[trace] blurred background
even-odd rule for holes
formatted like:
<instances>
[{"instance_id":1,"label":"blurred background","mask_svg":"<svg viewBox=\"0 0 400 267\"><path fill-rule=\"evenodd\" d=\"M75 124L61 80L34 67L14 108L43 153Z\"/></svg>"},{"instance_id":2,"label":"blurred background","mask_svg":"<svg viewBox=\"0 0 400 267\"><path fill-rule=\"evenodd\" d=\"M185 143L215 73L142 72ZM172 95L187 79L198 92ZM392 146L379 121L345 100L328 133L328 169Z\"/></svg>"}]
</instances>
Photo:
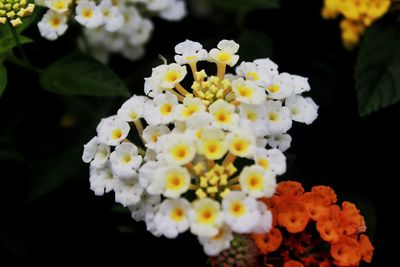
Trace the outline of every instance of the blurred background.
<instances>
[{"instance_id":1,"label":"blurred background","mask_svg":"<svg viewBox=\"0 0 400 267\"><path fill-rule=\"evenodd\" d=\"M177 23L154 19L155 29L144 58L134 63L117 56L112 58L110 66L129 88L131 94L143 94L144 77L150 76L151 68L160 64L159 53L172 62L175 44L188 39L201 42L207 50L214 48L220 39L233 39L240 44L241 61L268 56L279 65L279 70L308 77L312 88L309 94L320 107L318 119L310 126L295 124L290 133L293 138L292 147L286 152L289 170L280 180L301 180L307 189L320 184L332 186L339 196L340 201L347 200L356 203L367 220L368 232L376 249L372 266L386 266L389 262L384 246L390 241L387 224L392 216L388 209L394 201L390 192L392 180L397 178L395 160L390 152L397 152L399 104L364 117L359 116L355 87L354 70L359 49L348 51L342 46L338 21L326 21L321 18L322 1L282 1L280 8L244 10L215 1L194 1L188 2L189 14L183 21ZM115 266L126 263L130 266L206 266L206 259L196 239L188 233L174 240L154 237L145 231L145 225L132 220L128 211L115 204L113 194L97 198L89 188L89 167L80 160L83 146L95 133L95 127L101 118L113 114L127 98L117 97L62 96L41 90L37 75L17 66L6 63L9 75L7 88L0 100L0 173L1 180L0 207L0 252L2 261L10 263L3 266L15 266L23 262L43 264L69 264L88 263L92 266ZM25 33L36 41L23 47L35 66L45 67L76 49L76 27L53 43L40 38L37 28L32 26Z\"/></svg>"}]
</instances>

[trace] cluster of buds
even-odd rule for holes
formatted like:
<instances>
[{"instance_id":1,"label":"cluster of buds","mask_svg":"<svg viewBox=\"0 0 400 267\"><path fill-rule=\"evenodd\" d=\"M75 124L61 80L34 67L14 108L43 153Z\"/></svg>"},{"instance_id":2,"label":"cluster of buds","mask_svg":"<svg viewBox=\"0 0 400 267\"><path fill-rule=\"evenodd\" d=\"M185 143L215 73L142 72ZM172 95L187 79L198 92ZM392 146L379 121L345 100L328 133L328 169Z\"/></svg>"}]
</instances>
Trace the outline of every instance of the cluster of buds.
<instances>
[{"instance_id":1,"label":"cluster of buds","mask_svg":"<svg viewBox=\"0 0 400 267\"><path fill-rule=\"evenodd\" d=\"M35 6L35 5L26 0L0 0L0 24L4 24L8 22L14 27L16 27L22 24L22 20L21 19L30 15L31 15L34 10Z\"/></svg>"},{"instance_id":2,"label":"cluster of buds","mask_svg":"<svg viewBox=\"0 0 400 267\"><path fill-rule=\"evenodd\" d=\"M287 133L294 121L308 124L316 119L318 106L311 99L300 94L311 89L306 78L286 73L279 73L277 65L268 59L260 59L253 62L242 62L236 69L236 75L226 73L227 67L234 67L239 59L238 53L239 45L232 40L222 40L216 48L206 51L200 43L187 40L175 46L175 63L161 65L153 68L151 76L145 79L144 90L147 96L134 96L124 103L115 115L102 120L97 128L97 135L84 147L83 160L90 164L90 177L91 189L99 196L114 189L116 201L129 208L134 219L145 222L149 231L158 236L173 238L188 230L197 236L207 255L213 256L230 247L234 234L265 233L269 231L272 223L271 213L260 198L273 196L276 186L276 176L286 172L286 163L283 151L289 147L291 138ZM205 69L198 70L198 61L208 61L216 64L216 75L207 75ZM187 64L190 68L192 75L188 75Z\"/></svg>"}]
</instances>

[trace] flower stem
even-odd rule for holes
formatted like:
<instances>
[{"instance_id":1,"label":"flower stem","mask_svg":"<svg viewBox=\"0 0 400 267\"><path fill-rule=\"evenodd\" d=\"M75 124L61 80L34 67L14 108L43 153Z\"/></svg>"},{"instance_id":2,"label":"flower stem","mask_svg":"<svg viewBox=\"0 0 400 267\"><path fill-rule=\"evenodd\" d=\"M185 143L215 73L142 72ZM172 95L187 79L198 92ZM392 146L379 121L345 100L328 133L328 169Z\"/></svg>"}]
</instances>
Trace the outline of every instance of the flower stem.
<instances>
[{"instance_id":1,"label":"flower stem","mask_svg":"<svg viewBox=\"0 0 400 267\"><path fill-rule=\"evenodd\" d=\"M25 53L23 49L18 35L14 27L9 23L6 23L9 25L10 31L17 46L22 58L22 62L24 62L24 64L20 64L22 63L20 62L17 63L16 61L13 62L19 65L27 68L33 72L39 72L39 70L30 62Z\"/></svg>"}]
</instances>

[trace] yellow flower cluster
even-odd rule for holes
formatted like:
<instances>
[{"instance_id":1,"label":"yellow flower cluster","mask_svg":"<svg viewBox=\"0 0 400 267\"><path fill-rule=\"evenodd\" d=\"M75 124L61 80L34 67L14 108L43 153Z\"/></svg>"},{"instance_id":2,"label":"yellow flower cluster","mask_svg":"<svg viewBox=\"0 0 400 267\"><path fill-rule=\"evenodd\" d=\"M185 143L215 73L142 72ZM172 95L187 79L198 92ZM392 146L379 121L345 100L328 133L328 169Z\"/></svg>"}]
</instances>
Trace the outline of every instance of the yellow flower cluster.
<instances>
[{"instance_id":1,"label":"yellow flower cluster","mask_svg":"<svg viewBox=\"0 0 400 267\"><path fill-rule=\"evenodd\" d=\"M35 5L26 0L0 0L0 24L4 24L8 21L15 27L19 26L22 22L21 18L31 15L35 7Z\"/></svg>"},{"instance_id":2,"label":"yellow flower cluster","mask_svg":"<svg viewBox=\"0 0 400 267\"><path fill-rule=\"evenodd\" d=\"M358 44L361 35L365 30L369 26L376 20L384 15L388 11L391 4L391 0L324 0L324 6L322 10L322 16L326 19L334 19L341 15L344 17L341 22L340 25L342 32L342 40L345 47L351 49Z\"/></svg>"}]
</instances>

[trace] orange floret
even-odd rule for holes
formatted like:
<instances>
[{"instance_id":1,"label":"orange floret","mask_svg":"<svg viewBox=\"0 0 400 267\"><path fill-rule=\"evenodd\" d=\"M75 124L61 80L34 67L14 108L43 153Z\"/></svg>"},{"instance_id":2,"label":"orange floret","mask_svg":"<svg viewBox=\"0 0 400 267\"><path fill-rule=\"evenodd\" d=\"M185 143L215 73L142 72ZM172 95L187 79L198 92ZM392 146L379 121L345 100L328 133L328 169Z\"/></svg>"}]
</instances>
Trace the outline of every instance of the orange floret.
<instances>
[{"instance_id":1,"label":"orange floret","mask_svg":"<svg viewBox=\"0 0 400 267\"><path fill-rule=\"evenodd\" d=\"M361 255L363 260L369 263L371 262L374 250L374 248L371 243L367 235L362 234L359 239L359 243L361 251Z\"/></svg>"},{"instance_id":2,"label":"orange floret","mask_svg":"<svg viewBox=\"0 0 400 267\"><path fill-rule=\"evenodd\" d=\"M364 218L360 213L360 212L353 203L347 202L346 201L342 203L342 208L341 217L344 223L344 230L345 234L350 235L357 233L364 232L366 231L366 227L365 223Z\"/></svg>"},{"instance_id":3,"label":"orange floret","mask_svg":"<svg viewBox=\"0 0 400 267\"><path fill-rule=\"evenodd\" d=\"M297 261L291 260L289 261L287 261L284 265L284 267L303 267L305 266L301 263Z\"/></svg>"},{"instance_id":4,"label":"orange floret","mask_svg":"<svg viewBox=\"0 0 400 267\"><path fill-rule=\"evenodd\" d=\"M281 244L282 240L282 236L280 230L276 228L273 228L269 233L261 234L252 234L252 237L255 241L255 243L261 252L266 254L277 250Z\"/></svg>"},{"instance_id":5,"label":"orange floret","mask_svg":"<svg viewBox=\"0 0 400 267\"><path fill-rule=\"evenodd\" d=\"M340 217L340 207L336 205L334 205L329 208L329 213L326 215L321 216L317 222L317 229L322 239L331 243L339 241L339 240L343 234L343 228Z\"/></svg>"},{"instance_id":6,"label":"orange floret","mask_svg":"<svg viewBox=\"0 0 400 267\"><path fill-rule=\"evenodd\" d=\"M306 227L309 220L309 216L302 202L289 201L285 201L287 202L280 203L279 207L278 220L278 224L286 228L288 232L293 233L297 233L303 231Z\"/></svg>"},{"instance_id":7,"label":"orange floret","mask_svg":"<svg viewBox=\"0 0 400 267\"><path fill-rule=\"evenodd\" d=\"M299 196L303 194L304 193L304 189L301 184L302 183L290 181L286 181L284 182L280 182L277 187L275 195L286 196Z\"/></svg>"},{"instance_id":8,"label":"orange floret","mask_svg":"<svg viewBox=\"0 0 400 267\"><path fill-rule=\"evenodd\" d=\"M326 205L325 197L322 193L316 192L308 192L301 196L301 200L304 204L309 216L313 220L317 221L321 216L326 215L330 212L328 207L329 205L330 204Z\"/></svg>"},{"instance_id":9,"label":"orange floret","mask_svg":"<svg viewBox=\"0 0 400 267\"><path fill-rule=\"evenodd\" d=\"M323 197L323 203L321 203L322 205L327 206L332 205L330 204L335 204L337 200L337 196L333 189L331 187L327 186L322 186L322 185L320 186L314 186L311 190L311 192L321 194Z\"/></svg>"},{"instance_id":10,"label":"orange floret","mask_svg":"<svg viewBox=\"0 0 400 267\"><path fill-rule=\"evenodd\" d=\"M358 266L359 263L361 259L361 251L359 243L356 240L346 236L342 236L340 240L332 245L331 248L331 254L334 259L334 264L338 265L339 266Z\"/></svg>"}]
</instances>

